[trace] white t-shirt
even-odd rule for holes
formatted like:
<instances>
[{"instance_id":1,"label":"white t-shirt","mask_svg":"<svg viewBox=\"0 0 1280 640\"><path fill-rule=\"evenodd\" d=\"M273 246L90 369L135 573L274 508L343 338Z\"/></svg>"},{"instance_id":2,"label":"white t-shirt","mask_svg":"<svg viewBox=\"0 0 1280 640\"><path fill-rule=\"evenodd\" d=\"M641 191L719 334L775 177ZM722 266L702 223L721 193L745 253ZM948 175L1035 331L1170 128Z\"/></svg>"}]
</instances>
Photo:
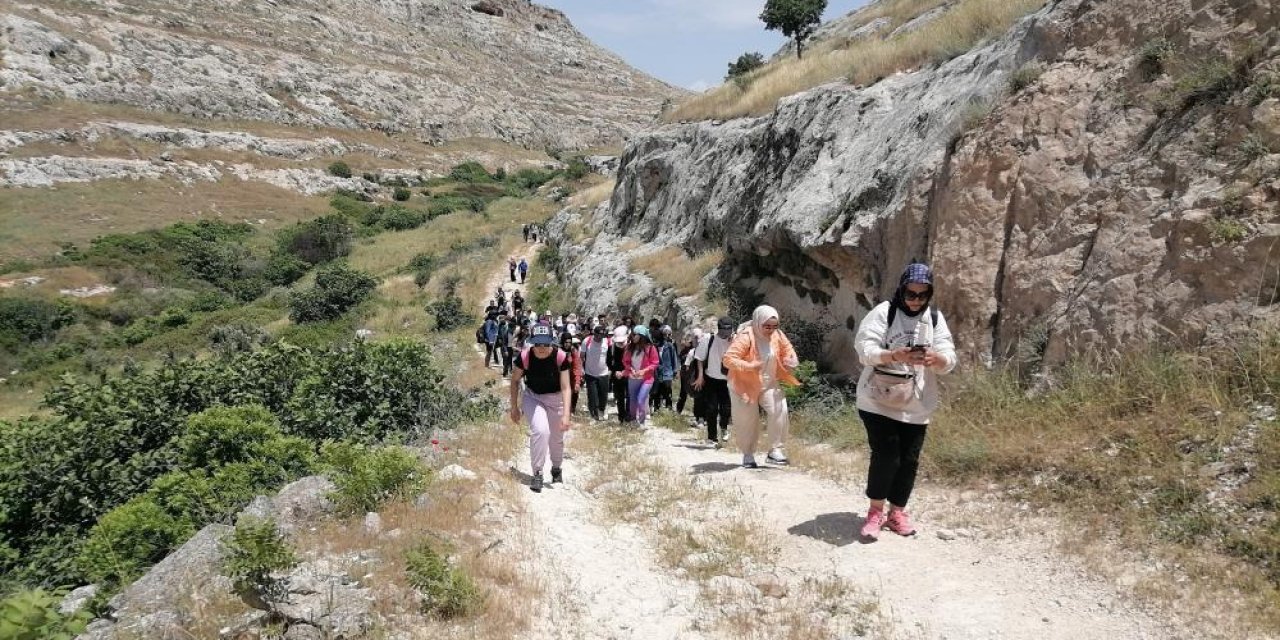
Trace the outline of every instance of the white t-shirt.
<instances>
[{"instance_id":1,"label":"white t-shirt","mask_svg":"<svg viewBox=\"0 0 1280 640\"><path fill-rule=\"evenodd\" d=\"M696 349L695 359L704 362L704 376L725 381L728 377L721 372L722 359L729 346L732 336L728 339L723 339L715 334L709 334L701 339Z\"/></svg>"}]
</instances>

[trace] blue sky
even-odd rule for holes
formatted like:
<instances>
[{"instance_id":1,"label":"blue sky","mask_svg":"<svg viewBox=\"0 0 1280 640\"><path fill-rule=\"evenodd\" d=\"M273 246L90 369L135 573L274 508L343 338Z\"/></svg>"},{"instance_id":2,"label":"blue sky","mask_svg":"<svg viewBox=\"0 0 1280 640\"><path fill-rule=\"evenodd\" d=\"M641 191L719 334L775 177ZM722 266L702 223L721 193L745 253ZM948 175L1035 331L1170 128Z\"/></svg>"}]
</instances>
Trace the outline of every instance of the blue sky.
<instances>
[{"instance_id":1,"label":"blue sky","mask_svg":"<svg viewBox=\"0 0 1280 640\"><path fill-rule=\"evenodd\" d=\"M768 57L786 41L778 32L767 32L758 18L765 0L534 0L539 4L556 8L564 12L578 29L598 44L616 53L635 67L672 84L700 91L723 81L728 64L744 52L757 51ZM868 0L829 0L824 20L842 16L856 8L866 4Z\"/></svg>"}]
</instances>

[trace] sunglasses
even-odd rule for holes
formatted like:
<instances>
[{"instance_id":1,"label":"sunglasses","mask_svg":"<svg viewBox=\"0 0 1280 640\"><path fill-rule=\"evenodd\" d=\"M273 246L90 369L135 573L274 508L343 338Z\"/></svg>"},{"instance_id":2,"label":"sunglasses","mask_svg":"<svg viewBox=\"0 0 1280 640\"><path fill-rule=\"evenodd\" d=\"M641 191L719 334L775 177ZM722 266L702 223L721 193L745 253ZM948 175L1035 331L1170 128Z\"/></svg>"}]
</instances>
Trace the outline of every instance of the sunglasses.
<instances>
[{"instance_id":1,"label":"sunglasses","mask_svg":"<svg viewBox=\"0 0 1280 640\"><path fill-rule=\"evenodd\" d=\"M928 300L931 296L932 291L917 292L907 289L903 293L904 300Z\"/></svg>"}]
</instances>

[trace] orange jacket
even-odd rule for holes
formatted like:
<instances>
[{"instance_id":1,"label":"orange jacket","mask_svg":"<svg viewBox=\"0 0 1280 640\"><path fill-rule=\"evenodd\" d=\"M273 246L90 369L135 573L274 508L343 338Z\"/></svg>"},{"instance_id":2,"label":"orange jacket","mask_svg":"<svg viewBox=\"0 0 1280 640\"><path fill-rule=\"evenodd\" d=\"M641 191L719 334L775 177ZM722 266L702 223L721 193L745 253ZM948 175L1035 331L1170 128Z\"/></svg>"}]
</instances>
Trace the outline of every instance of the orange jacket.
<instances>
[{"instance_id":1,"label":"orange jacket","mask_svg":"<svg viewBox=\"0 0 1280 640\"><path fill-rule=\"evenodd\" d=\"M748 403L758 403L764 385L760 370L747 369L750 364L758 361L759 357L755 344L754 330L747 328L735 335L723 358L722 362L727 369L730 388ZM776 363L777 377L780 382L795 385L802 384L782 363L797 356L789 339L779 330L774 332L770 340Z\"/></svg>"}]
</instances>

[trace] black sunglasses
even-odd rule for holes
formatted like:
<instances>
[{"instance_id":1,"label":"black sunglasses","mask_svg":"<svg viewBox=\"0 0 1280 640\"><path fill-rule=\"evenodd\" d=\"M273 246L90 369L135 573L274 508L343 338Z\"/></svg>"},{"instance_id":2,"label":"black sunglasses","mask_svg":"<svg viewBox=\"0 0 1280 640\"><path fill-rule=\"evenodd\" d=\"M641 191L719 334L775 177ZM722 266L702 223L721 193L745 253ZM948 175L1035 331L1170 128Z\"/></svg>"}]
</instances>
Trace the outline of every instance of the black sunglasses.
<instances>
[{"instance_id":1,"label":"black sunglasses","mask_svg":"<svg viewBox=\"0 0 1280 640\"><path fill-rule=\"evenodd\" d=\"M916 292L908 289L904 289L903 296L905 300L927 300L931 297L932 291Z\"/></svg>"}]
</instances>

